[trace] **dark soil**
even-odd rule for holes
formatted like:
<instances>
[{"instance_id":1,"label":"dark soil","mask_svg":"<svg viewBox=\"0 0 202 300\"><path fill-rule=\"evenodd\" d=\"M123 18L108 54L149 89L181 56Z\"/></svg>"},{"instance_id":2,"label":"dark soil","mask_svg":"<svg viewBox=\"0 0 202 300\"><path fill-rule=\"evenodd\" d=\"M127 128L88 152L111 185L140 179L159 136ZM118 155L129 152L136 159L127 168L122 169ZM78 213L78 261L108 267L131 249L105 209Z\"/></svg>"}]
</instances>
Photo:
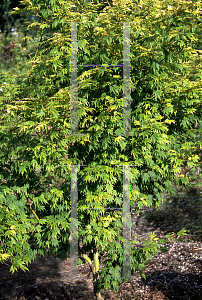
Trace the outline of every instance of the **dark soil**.
<instances>
[{"instance_id":1,"label":"dark soil","mask_svg":"<svg viewBox=\"0 0 202 300\"><path fill-rule=\"evenodd\" d=\"M155 231L157 237L164 237L169 232L185 229L189 231L188 235L183 237L183 241L175 243L171 243L171 248L168 253L160 253L154 256L153 260L148 263L145 270L146 280L143 280L138 274L132 275L130 283L123 283L118 292L106 291L102 293L104 299L144 299L167 300L173 299L180 300L198 300L202 299L202 220L201 216L202 212L202 190L193 190L186 193L178 188L178 197L169 197L165 195L165 204L159 209L153 208L144 208L138 217L133 211L132 218L132 232L138 234L143 242L148 236L151 231ZM19 271L13 274L9 273L10 265L5 263L0 265L0 299L11 300L61 300L65 299L86 300L94 300L93 294L92 275L87 264L79 266L79 282L68 278L69 270L69 257L64 263L53 255L49 257L44 257L38 256L36 261L29 265L29 272Z\"/></svg>"}]
</instances>

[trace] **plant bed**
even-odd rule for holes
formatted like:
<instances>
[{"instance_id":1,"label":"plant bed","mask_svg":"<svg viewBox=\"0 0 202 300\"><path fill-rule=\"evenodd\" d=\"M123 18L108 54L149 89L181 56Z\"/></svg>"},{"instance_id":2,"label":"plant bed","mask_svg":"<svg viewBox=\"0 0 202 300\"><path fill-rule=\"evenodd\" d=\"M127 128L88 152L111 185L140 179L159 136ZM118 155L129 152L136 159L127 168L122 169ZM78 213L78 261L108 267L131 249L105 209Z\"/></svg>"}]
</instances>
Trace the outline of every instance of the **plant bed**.
<instances>
[{"instance_id":1,"label":"plant bed","mask_svg":"<svg viewBox=\"0 0 202 300\"><path fill-rule=\"evenodd\" d=\"M132 300L143 299L155 299L159 300L178 299L189 300L202 299L202 234L199 222L202 208L201 202L202 194L186 193L179 189L179 197L165 197L165 203L158 209L152 207L142 209L138 217L132 210L132 232L139 235L141 242L137 247L140 247L151 231L155 231L156 237L161 238L171 231L183 229L189 230L188 234L179 242L169 244L170 252L156 254L153 258L147 265L144 271L146 276L146 280L142 279L137 273L131 277L130 283L122 283L118 291L119 292L107 291L102 292L104 299L128 299ZM43 257L38 255L36 261L29 265L29 272L25 273L21 270L13 274L9 273L10 268L9 263L0 265L0 275L1 279L0 286L0 299L10 300L57 299L61 299L90 300L94 299L93 292L92 275L88 263L78 266L80 281L68 280L70 258L62 262L54 255ZM192 210L189 208L192 203Z\"/></svg>"}]
</instances>

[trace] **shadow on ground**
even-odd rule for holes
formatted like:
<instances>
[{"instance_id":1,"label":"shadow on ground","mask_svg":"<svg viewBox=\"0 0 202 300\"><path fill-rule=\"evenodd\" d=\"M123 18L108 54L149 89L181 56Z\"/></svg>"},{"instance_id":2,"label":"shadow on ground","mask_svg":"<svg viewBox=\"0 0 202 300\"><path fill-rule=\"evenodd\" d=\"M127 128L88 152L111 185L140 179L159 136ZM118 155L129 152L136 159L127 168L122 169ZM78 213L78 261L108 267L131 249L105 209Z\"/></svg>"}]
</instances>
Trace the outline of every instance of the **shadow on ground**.
<instances>
[{"instance_id":1,"label":"shadow on ground","mask_svg":"<svg viewBox=\"0 0 202 300\"><path fill-rule=\"evenodd\" d=\"M141 212L139 216L132 215L132 228L139 236L142 241L147 238L151 231L155 231L157 237L161 237L172 231L176 232L182 229L188 230L188 235L183 238L184 240L176 244L174 248L167 253L158 253L148 264L145 269L146 280L143 280L138 274L132 275L130 283L123 283L117 293L110 291L104 291L103 295L105 299L129 299L133 300L142 299L168 300L166 299L187 300L198 300L202 299L202 279L201 275L202 267L202 222L201 218L202 208L202 191L190 190L186 193L177 188L178 192L178 196L174 197L165 196L165 203L159 209L153 208L144 208ZM9 264L0 264L0 299L11 300L46 300L51 299L62 300L64 299L69 300L73 299L82 300L93 300L93 295L92 276L89 277L89 265L79 266L79 274L86 278L76 282L67 280L69 269L69 258L64 263L53 255L45 257L38 256L36 261L29 265L29 272L20 271L12 275L9 271L10 267Z\"/></svg>"},{"instance_id":2,"label":"shadow on ground","mask_svg":"<svg viewBox=\"0 0 202 300\"><path fill-rule=\"evenodd\" d=\"M186 191L179 187L175 187L177 192L176 196L165 196L165 203L159 208L152 207L150 208L145 207L136 218L137 233L141 234L143 230L144 232L148 232L148 228L150 231L154 231L158 229L162 231L166 234L170 232L176 232L183 229L188 231L187 239L191 236L193 240L201 241L202 233L202 189L198 191L193 188Z\"/></svg>"}]
</instances>

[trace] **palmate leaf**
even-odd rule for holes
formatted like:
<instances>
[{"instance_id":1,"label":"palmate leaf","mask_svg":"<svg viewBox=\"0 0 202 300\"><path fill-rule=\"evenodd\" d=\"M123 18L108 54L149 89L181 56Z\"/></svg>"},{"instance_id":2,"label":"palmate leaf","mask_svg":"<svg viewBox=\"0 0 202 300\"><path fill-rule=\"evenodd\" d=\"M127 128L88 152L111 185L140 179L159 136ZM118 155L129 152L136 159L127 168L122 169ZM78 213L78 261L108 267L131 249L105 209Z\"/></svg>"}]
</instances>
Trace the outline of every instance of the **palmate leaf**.
<instances>
[{"instance_id":1,"label":"palmate leaf","mask_svg":"<svg viewBox=\"0 0 202 300\"><path fill-rule=\"evenodd\" d=\"M33 31L32 37L41 36L41 39L34 40L34 56L22 83L13 69L3 73L7 84L0 83L3 91L0 95L1 110L3 114L0 118L1 125L0 138L0 170L2 182L0 186L0 219L4 220L0 226L0 252L4 260L10 259L12 267L11 271L15 271L19 268L25 270L28 259L33 260L38 254L56 253L62 259L66 258L66 253L70 253L70 241L72 200L71 196L72 166L77 166L78 200L78 228L79 238L83 239L83 248L79 249L80 261L92 264L94 252L100 258L107 252L107 258L103 269L98 272L98 282L94 281L95 293L104 288L117 290L123 280L121 272L123 261L123 201L124 165L130 165L130 207L136 206L136 213L145 206L160 206L163 200L161 193L166 190L171 191L172 183L185 159L190 169L200 164L199 151L202 142L197 139L202 129L195 129L195 122L201 126L201 79L200 59L198 50L201 46L201 22L195 25L198 21L195 11L197 3L183 2L184 10L179 10L177 1L173 2L171 7L167 1L161 2L142 1L141 6L135 3L116 0L100 14L96 13L97 5L92 2L80 4L73 13L70 1L49 1L48 6L44 1L39 0L34 8L28 0L25 5L31 14L39 14L38 21L31 24L29 29ZM130 22L130 80L132 85L131 96L131 127L134 135L123 136L123 97L122 93L124 68L111 68L106 65L123 63L123 24L114 22ZM78 22L78 64L102 63L107 66L86 69L81 67L77 69L78 91L78 134L85 132L86 136L72 135L70 129L70 115L69 106L72 100L72 90L70 86L72 71L70 61L72 57L71 24L67 22ZM158 251L167 249L160 246L184 233L180 232L166 236L165 240L158 240L152 233L141 249L135 249L137 239L131 241L131 271L138 272L145 278L143 271L147 263ZM32 234L37 245L30 247L29 238ZM188 178L178 177L184 185ZM97 267L100 261L95 261Z\"/></svg>"}]
</instances>

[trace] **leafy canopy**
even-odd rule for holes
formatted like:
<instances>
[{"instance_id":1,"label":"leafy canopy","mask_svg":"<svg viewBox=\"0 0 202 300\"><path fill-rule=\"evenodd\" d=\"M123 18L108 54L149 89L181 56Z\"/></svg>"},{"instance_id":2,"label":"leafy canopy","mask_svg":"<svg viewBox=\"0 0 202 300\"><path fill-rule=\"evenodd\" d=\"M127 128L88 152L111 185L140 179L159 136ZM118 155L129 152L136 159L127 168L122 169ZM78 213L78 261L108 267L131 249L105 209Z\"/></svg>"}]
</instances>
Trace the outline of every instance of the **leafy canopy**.
<instances>
[{"instance_id":1,"label":"leafy canopy","mask_svg":"<svg viewBox=\"0 0 202 300\"><path fill-rule=\"evenodd\" d=\"M70 174L72 165L78 165L78 237L83 240L83 248L79 248L80 261L87 260L91 266L93 257L96 270L93 274L98 273L96 289L111 288L117 289L123 280L121 273L122 261L122 242L123 214L121 210L106 210L102 208L122 208L123 196L123 166L130 165L130 204L138 213L143 206L159 206L163 201L162 192L174 193L172 182L180 172L180 167L185 160L191 169L200 164L201 141L196 139L201 130L196 124L201 124L201 22L197 12L201 4L194 1L124 1L118 0L108 3L98 12L100 5L90 1L72 1L52 0L46 1L36 0L30 1L24 0L28 14L38 16L27 28L33 32L33 38L36 42L29 69L23 77L5 72L3 80L7 82L0 94L0 108L2 112L0 132L0 171L1 176L0 195L0 239L1 261L9 259L12 263L11 270L27 269L26 264L35 258L37 253L56 253L63 259L69 251L70 219ZM91 68L78 67L78 115L79 133L84 136L70 136L70 128L71 30L71 22L77 22L78 38L78 64L102 64L107 66ZM130 22L130 28L131 136L122 136L123 120L123 87L122 68L111 67L107 64L123 64L123 23L114 22ZM158 240L152 232L142 249L136 247L138 236L131 240L131 272L139 271L144 276L143 270L147 261L156 253L165 240ZM104 262L104 268L99 271L99 259L107 252L108 259ZM179 183L186 185L189 180L180 175L177 179ZM15 13L23 12L23 9L16 8ZM177 235L184 235L183 231Z\"/></svg>"}]
</instances>

